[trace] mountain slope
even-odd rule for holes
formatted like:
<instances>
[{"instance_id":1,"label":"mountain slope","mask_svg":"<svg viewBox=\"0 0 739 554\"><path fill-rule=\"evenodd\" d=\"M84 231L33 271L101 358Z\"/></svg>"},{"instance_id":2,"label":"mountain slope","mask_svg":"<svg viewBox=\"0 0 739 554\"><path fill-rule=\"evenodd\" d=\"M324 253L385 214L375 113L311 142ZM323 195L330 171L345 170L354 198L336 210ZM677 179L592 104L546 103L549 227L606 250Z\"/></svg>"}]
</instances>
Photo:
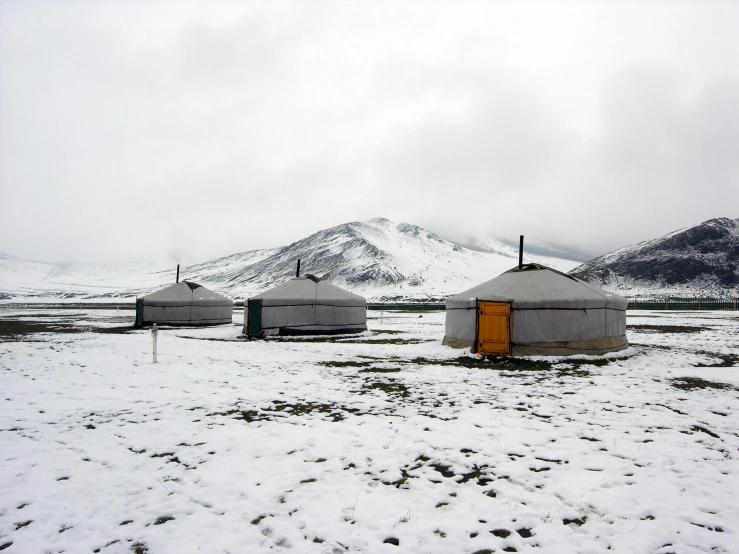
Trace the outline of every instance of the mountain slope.
<instances>
[{"instance_id":1,"label":"mountain slope","mask_svg":"<svg viewBox=\"0 0 739 554\"><path fill-rule=\"evenodd\" d=\"M276 285L295 274L297 260L301 258L301 273L311 273L372 299L440 299L487 280L516 265L518 253L515 249L498 242L486 251L474 251L444 239L420 227L404 223L397 224L381 218L363 222L347 223L323 230L287 246L273 249L249 251L182 268L181 278L198 282L212 289L235 298L244 298ZM106 270L103 266L77 267L73 271L38 262L26 262L15 259L16 269L24 264L42 264L32 271L28 265L22 272L24 279L8 278L13 272L0 262L0 294L5 294L5 298L91 298L131 297L149 292L174 280L174 270L138 273L125 270L104 277ZM541 263L566 271L576 266L578 262L550 257L525 255L525 261ZM85 270L91 275L87 280L82 275Z\"/></svg>"},{"instance_id":2,"label":"mountain slope","mask_svg":"<svg viewBox=\"0 0 739 554\"><path fill-rule=\"evenodd\" d=\"M739 297L739 219L716 218L687 229L682 229L658 238L622 248L592 260L570 271L571 275L600 286L632 296L686 296L709 297Z\"/></svg>"},{"instance_id":3,"label":"mountain slope","mask_svg":"<svg viewBox=\"0 0 739 554\"><path fill-rule=\"evenodd\" d=\"M311 273L340 286L375 299L416 299L441 298L499 274L517 263L517 252L501 243L501 250L496 252L477 252L448 241L418 226L404 223L396 224L386 219L379 218L364 222L352 222L323 230L287 246L270 251L264 251L264 258L247 265L243 264L234 271L225 270L227 259L221 259L187 268L187 276L195 281L212 284L218 289L239 297L247 296L268 288L293 276L296 270L297 259L301 259L301 273ZM577 262L540 256L526 256L527 260L554 266L564 270L574 267Z\"/></svg>"}]
</instances>

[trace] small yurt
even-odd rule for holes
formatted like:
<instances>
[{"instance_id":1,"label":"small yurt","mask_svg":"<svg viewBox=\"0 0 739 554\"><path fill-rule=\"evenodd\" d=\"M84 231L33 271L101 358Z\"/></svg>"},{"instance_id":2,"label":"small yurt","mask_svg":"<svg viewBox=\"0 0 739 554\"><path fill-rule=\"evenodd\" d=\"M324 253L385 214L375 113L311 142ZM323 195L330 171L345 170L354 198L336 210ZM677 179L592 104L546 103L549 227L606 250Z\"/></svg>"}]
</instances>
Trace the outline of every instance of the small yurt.
<instances>
[{"instance_id":1,"label":"small yurt","mask_svg":"<svg viewBox=\"0 0 739 554\"><path fill-rule=\"evenodd\" d=\"M312 335L359 333L367 330L366 319L366 299L311 275L307 275L300 277L295 277L280 285L245 301L246 311L244 334L254 338L272 335Z\"/></svg>"},{"instance_id":2,"label":"small yurt","mask_svg":"<svg viewBox=\"0 0 739 554\"><path fill-rule=\"evenodd\" d=\"M626 348L628 344L625 334L627 299L594 286L556 270L538 264L529 264L514 268L493 279L446 299L446 326L443 344L459 348L470 348L473 353L495 356L601 354Z\"/></svg>"},{"instance_id":3,"label":"small yurt","mask_svg":"<svg viewBox=\"0 0 739 554\"><path fill-rule=\"evenodd\" d=\"M199 326L228 324L232 323L233 301L196 283L188 281L182 281L140 298L136 299L136 316L135 327L151 326L154 322L158 325L178 325Z\"/></svg>"}]
</instances>

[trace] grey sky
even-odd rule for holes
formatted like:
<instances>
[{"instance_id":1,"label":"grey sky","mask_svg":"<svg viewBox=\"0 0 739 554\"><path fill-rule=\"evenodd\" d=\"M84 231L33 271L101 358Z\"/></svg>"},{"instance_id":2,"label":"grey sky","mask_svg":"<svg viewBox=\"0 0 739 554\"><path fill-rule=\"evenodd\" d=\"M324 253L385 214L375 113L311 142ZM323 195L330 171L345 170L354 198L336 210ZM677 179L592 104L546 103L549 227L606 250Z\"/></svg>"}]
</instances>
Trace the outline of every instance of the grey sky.
<instances>
[{"instance_id":1,"label":"grey sky","mask_svg":"<svg viewBox=\"0 0 739 554\"><path fill-rule=\"evenodd\" d=\"M564 244L597 254L719 216L738 217L739 190L739 3L666 3L340 2L336 3L170 2L0 2L0 252L48 261L100 261L145 259L169 264L174 254L189 263L244 250L282 245L334 224L379 217L419 224L450 238L528 236L526 240Z\"/></svg>"}]
</instances>

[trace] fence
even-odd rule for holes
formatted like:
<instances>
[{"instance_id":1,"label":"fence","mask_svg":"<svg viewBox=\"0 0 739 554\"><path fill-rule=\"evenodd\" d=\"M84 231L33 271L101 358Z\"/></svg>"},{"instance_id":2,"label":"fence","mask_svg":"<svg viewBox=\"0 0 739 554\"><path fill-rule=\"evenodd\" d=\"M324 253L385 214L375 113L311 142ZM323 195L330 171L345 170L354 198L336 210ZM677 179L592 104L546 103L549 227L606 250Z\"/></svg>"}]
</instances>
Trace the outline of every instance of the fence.
<instances>
[{"instance_id":1,"label":"fence","mask_svg":"<svg viewBox=\"0 0 739 554\"><path fill-rule=\"evenodd\" d=\"M628 302L627 310L690 310L735 311L739 309L739 303L736 298L731 299L633 299ZM43 309L110 309L135 310L135 303L95 303L91 302L73 303L43 303L37 302L17 303L0 303L0 308L16 309L20 308ZM422 311L445 311L445 302L367 302L367 310ZM234 310L243 310L241 303L234 303Z\"/></svg>"},{"instance_id":2,"label":"fence","mask_svg":"<svg viewBox=\"0 0 739 554\"><path fill-rule=\"evenodd\" d=\"M441 311L445 310L445 302L418 302L396 303L374 302L368 302L366 306L368 310L387 310L410 311Z\"/></svg>"},{"instance_id":3,"label":"fence","mask_svg":"<svg viewBox=\"0 0 739 554\"><path fill-rule=\"evenodd\" d=\"M628 302L627 310L719 310L726 311L739 309L738 299L647 299L643 300L633 299ZM395 303L367 302L367 310L389 310L412 311L445 311L445 303L441 302L407 303Z\"/></svg>"},{"instance_id":4,"label":"fence","mask_svg":"<svg viewBox=\"0 0 739 554\"><path fill-rule=\"evenodd\" d=\"M635 309L642 310L718 310L725 311L738 309L738 304L737 299L671 299L647 299L643 300L637 299L630 300L628 304L627 309L631 310Z\"/></svg>"}]
</instances>

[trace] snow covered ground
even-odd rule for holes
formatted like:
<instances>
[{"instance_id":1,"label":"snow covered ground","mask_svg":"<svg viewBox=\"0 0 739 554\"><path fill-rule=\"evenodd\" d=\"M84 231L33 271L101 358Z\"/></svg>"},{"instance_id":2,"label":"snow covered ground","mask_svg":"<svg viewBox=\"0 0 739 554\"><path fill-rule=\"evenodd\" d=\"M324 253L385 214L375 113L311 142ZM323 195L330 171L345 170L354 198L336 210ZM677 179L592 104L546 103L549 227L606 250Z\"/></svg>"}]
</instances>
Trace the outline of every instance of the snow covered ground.
<instances>
[{"instance_id":1,"label":"snow covered ground","mask_svg":"<svg viewBox=\"0 0 739 554\"><path fill-rule=\"evenodd\" d=\"M605 358L521 359L495 364L443 346L444 313L370 313L369 332L349 338L248 341L241 338L238 312L233 326L205 329L170 329L159 331L159 364L152 364L150 332L129 330L134 311L6 310L0 310L0 551L18 553L96 552L111 553L267 552L335 553L632 552L739 552L739 345L737 312L629 312L630 349Z\"/></svg>"}]
</instances>

